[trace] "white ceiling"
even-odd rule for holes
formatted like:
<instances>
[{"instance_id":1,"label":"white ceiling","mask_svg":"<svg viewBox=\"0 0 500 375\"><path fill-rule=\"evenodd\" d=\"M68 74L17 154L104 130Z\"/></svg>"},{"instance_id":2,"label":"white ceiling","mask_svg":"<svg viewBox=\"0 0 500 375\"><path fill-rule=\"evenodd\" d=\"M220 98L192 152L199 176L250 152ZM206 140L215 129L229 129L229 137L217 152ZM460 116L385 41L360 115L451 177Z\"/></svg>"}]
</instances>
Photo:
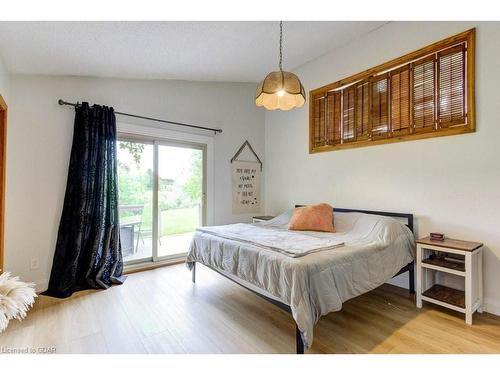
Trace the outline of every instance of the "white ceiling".
<instances>
[{"instance_id":1,"label":"white ceiling","mask_svg":"<svg viewBox=\"0 0 500 375\"><path fill-rule=\"evenodd\" d=\"M250 82L256 82L262 79L266 73L277 68L278 58L279 22L0 22L0 55L10 73L26 74L69 75L128 78ZM283 31L284 69L291 70L379 27L386 22L284 22Z\"/></svg>"}]
</instances>

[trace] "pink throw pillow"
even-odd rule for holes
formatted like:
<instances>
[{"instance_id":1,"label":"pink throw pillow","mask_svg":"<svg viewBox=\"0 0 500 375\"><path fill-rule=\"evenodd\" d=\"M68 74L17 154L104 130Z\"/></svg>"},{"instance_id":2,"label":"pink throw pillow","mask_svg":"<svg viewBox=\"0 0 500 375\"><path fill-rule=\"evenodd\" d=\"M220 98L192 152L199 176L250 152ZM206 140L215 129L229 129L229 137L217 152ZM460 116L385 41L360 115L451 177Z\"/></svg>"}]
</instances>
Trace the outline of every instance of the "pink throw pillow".
<instances>
[{"instance_id":1,"label":"pink throw pillow","mask_svg":"<svg viewBox=\"0 0 500 375\"><path fill-rule=\"evenodd\" d=\"M323 203L321 204L295 208L292 215L288 228L290 230L307 231L336 232L333 223L333 209L329 204Z\"/></svg>"}]
</instances>

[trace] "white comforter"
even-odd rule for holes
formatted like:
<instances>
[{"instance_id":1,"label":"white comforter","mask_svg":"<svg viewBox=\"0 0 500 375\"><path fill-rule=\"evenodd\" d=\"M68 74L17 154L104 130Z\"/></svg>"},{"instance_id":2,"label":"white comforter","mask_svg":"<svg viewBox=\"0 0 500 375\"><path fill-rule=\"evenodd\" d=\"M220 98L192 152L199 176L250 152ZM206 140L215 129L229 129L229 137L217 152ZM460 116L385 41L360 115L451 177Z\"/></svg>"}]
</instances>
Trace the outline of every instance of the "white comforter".
<instances>
[{"instance_id":1,"label":"white comforter","mask_svg":"<svg viewBox=\"0 0 500 375\"><path fill-rule=\"evenodd\" d=\"M238 239L235 233L231 231L231 238L215 231L200 229L194 235L187 258L187 264L190 269L193 262L198 262L218 269L263 290L291 307L293 317L302 333L302 338L307 349L311 346L313 339L313 327L320 317L334 311L340 311L343 302L376 288L391 278L404 266L414 259L414 237L410 230L403 224L391 218L380 216L357 213L334 213L336 233L306 232L302 234L319 240L345 245L328 250L313 252L304 256L294 257L274 249L266 249L257 239L254 244L246 238ZM272 220L254 225L277 230L282 232L286 230L290 215L290 210Z\"/></svg>"}]
</instances>

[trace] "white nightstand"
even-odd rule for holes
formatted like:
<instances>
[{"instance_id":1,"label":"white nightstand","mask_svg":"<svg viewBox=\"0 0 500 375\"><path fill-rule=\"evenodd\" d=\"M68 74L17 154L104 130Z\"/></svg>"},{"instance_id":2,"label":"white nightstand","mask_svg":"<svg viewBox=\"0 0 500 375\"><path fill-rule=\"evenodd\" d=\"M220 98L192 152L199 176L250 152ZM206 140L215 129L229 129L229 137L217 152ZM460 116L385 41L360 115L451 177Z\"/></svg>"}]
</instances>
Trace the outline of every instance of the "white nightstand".
<instances>
[{"instance_id":1,"label":"white nightstand","mask_svg":"<svg viewBox=\"0 0 500 375\"><path fill-rule=\"evenodd\" d=\"M472 324L472 315L475 311L482 312L483 295L482 274L482 252L483 244L479 243L452 239L441 241L430 240L428 236L417 241L417 255L416 264L417 268L416 301L418 309L422 307L422 301L430 302L465 314L465 320L467 324ZM431 270L460 276L464 278L464 291L433 283L428 276Z\"/></svg>"},{"instance_id":2,"label":"white nightstand","mask_svg":"<svg viewBox=\"0 0 500 375\"><path fill-rule=\"evenodd\" d=\"M253 219L253 223L259 223L257 222L267 221L272 219L276 216L269 216L263 215L265 216L254 216Z\"/></svg>"}]
</instances>

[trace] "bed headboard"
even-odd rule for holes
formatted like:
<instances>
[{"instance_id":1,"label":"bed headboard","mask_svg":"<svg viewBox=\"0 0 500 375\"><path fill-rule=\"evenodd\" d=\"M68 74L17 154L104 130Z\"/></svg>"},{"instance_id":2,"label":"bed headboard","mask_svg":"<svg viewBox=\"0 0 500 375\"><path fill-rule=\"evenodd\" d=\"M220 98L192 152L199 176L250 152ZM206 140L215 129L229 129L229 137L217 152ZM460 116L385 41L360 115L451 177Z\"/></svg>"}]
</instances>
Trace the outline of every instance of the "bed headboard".
<instances>
[{"instance_id":1,"label":"bed headboard","mask_svg":"<svg viewBox=\"0 0 500 375\"><path fill-rule=\"evenodd\" d=\"M359 209L341 208L335 208L334 206L333 211L336 212L356 212L376 215L385 216L396 218L403 218L407 220L406 224L411 231L414 232L413 221L413 214L405 213L400 213L380 211L375 211ZM295 205L295 207L302 207L306 205Z\"/></svg>"}]
</instances>

